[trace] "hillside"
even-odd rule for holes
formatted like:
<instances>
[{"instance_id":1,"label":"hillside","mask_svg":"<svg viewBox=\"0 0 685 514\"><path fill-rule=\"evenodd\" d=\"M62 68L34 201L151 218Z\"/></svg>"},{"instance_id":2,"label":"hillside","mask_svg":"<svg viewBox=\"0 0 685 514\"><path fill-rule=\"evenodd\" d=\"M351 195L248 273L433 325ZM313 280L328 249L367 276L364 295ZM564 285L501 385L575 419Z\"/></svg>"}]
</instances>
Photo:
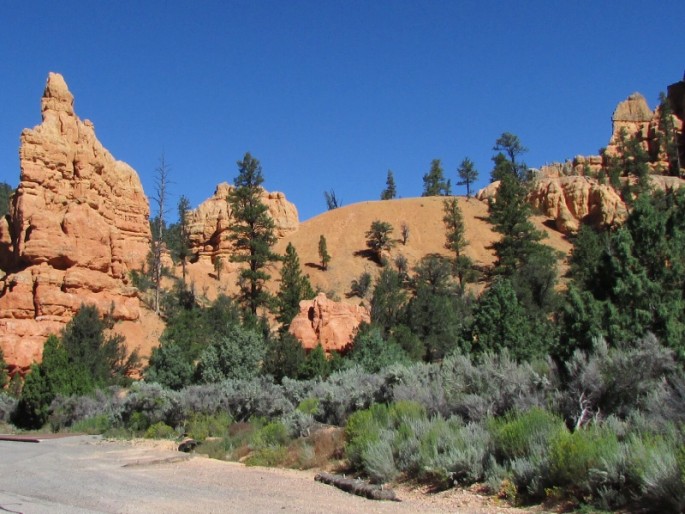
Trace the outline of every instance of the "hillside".
<instances>
[{"instance_id":1,"label":"hillside","mask_svg":"<svg viewBox=\"0 0 685 514\"><path fill-rule=\"evenodd\" d=\"M448 254L444 247L445 231L442 219L444 197L420 197L382 201L371 201L346 206L325 212L300 224L297 230L280 239L275 247L276 252L283 254L288 243L292 243L297 250L304 272L309 275L313 287L325 292L331 298L345 300L351 281L365 271L375 275L381 268L363 253L366 249L365 234L374 220L388 221L394 228L393 234L398 241L391 253L392 259L401 254L407 258L411 267L425 255L433 253ZM491 245L498 237L486 220L488 214L487 203L473 198L459 197L459 204L464 216L468 245L466 253L478 266L488 266L494 263L494 254ZM197 294L205 295L209 299L214 299L218 293L233 293L237 273L230 269L222 273L221 281L217 281L212 264L205 258L189 266L189 276ZM548 227L544 216L536 216L533 221L540 230L544 230L548 236L543 242L567 255L572 245L561 233ZM319 266L318 243L321 234L325 236L329 253L333 257L327 271L322 271ZM402 223L409 226L409 236L406 246L399 241ZM270 287L274 292L278 289L278 270L273 268ZM359 299L353 298L347 301L358 303ZM176 270L180 276L180 266Z\"/></svg>"}]
</instances>

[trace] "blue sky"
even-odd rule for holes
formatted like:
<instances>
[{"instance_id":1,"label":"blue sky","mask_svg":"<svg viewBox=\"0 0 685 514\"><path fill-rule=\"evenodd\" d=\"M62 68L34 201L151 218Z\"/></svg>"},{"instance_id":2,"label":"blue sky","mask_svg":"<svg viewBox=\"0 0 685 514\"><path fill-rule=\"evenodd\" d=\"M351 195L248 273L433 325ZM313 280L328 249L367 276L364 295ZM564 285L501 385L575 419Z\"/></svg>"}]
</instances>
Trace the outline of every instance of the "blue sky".
<instances>
[{"instance_id":1,"label":"blue sky","mask_svg":"<svg viewBox=\"0 0 685 514\"><path fill-rule=\"evenodd\" d=\"M94 121L97 136L115 157L136 168L148 196L152 193L155 171L162 152L171 166L173 202L184 193L194 207L211 195L219 181L232 182L237 173L236 163L248 150L262 162L266 189L281 191L298 207L302 221L326 210L323 192L332 189L345 205L378 198L391 168L401 197L419 196L432 159L441 158L447 176L455 184L457 167L466 155L476 162L481 186L489 181L493 143L504 130L517 134L529 151L524 158L530 167L594 152L607 143L611 129L610 117L617 103L636 90L643 93L654 108L660 91L682 78L685 67L685 2L679 1L427 1L286 0L258 1L75 1L45 2L0 0L0 180L16 186L19 179L18 147L21 130L40 123L40 99L49 70L62 73L76 99L76 114Z\"/></svg>"}]
</instances>

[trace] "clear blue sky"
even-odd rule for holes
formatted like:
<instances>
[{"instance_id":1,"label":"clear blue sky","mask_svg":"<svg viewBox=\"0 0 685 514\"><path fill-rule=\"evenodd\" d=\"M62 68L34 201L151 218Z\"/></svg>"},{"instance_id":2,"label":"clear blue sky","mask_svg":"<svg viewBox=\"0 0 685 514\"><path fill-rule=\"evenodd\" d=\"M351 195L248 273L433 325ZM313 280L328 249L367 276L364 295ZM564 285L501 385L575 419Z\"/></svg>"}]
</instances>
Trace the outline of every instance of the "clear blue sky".
<instances>
[{"instance_id":1,"label":"clear blue sky","mask_svg":"<svg viewBox=\"0 0 685 514\"><path fill-rule=\"evenodd\" d=\"M76 114L94 121L97 136L116 158L130 163L140 175L147 195L152 193L155 170L162 152L172 167L174 204L181 193L187 195L193 207L212 194L217 183L236 178L236 162L249 150L263 165L266 189L281 191L297 206L303 221L325 210L323 191L333 189L345 205L379 198L389 168L394 172L399 197L419 196L432 159L441 158L447 175L455 184L457 166L466 155L476 162L482 186L489 180L493 143L504 130L517 134L529 150L525 158L529 167L595 152L609 140L613 107L635 90L643 93L654 108L659 92L682 78L685 67L685 4L682 0L638 1L489 1L256 0L224 1L0 1L0 180L16 186L19 179L18 148L20 130L40 123L40 99L49 70L62 73L76 99Z\"/></svg>"}]
</instances>

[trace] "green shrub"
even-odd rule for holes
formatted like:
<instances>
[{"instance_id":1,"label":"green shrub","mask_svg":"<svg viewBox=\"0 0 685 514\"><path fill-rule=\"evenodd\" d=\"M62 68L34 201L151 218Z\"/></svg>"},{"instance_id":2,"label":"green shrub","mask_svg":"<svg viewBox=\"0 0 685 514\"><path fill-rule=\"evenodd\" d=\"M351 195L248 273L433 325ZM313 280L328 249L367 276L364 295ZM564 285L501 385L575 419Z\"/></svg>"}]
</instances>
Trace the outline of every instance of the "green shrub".
<instances>
[{"instance_id":1,"label":"green shrub","mask_svg":"<svg viewBox=\"0 0 685 514\"><path fill-rule=\"evenodd\" d=\"M345 438L347 443L345 449L345 455L353 468L359 469L363 469L363 453L370 444L379 440L381 427L387 426L388 418L388 409L385 405L377 404L368 409L355 412L349 416L345 430Z\"/></svg>"},{"instance_id":2,"label":"green shrub","mask_svg":"<svg viewBox=\"0 0 685 514\"><path fill-rule=\"evenodd\" d=\"M233 421L230 415L225 412L218 412L215 414L208 414L200 413L192 415L186 424L185 430L188 436L199 441L203 441L209 437L227 437L228 433L229 427Z\"/></svg>"},{"instance_id":3,"label":"green shrub","mask_svg":"<svg viewBox=\"0 0 685 514\"><path fill-rule=\"evenodd\" d=\"M250 443L250 447L255 450L260 450L266 448L271 448L285 445L290 441L289 432L286 426L282 423L278 421L274 421L267 424L255 432L251 438Z\"/></svg>"},{"instance_id":4,"label":"green shrub","mask_svg":"<svg viewBox=\"0 0 685 514\"><path fill-rule=\"evenodd\" d=\"M160 421L150 426L146 431L144 435L145 438L154 439L173 439L178 435L175 430L171 427Z\"/></svg>"},{"instance_id":5,"label":"green shrub","mask_svg":"<svg viewBox=\"0 0 685 514\"><path fill-rule=\"evenodd\" d=\"M559 433L551 442L549 449L550 480L553 485L567 487L574 489L583 494L590 493L589 473L591 469L600 467L603 460L610 458L619 451L619 445L616 435L598 425L593 425L585 429L577 430L573 433L565 432Z\"/></svg>"},{"instance_id":6,"label":"green shrub","mask_svg":"<svg viewBox=\"0 0 685 514\"><path fill-rule=\"evenodd\" d=\"M313 397L309 397L301 401L297 406L297 410L306 414L317 415L319 408L319 404L320 402L318 398Z\"/></svg>"},{"instance_id":7,"label":"green shrub","mask_svg":"<svg viewBox=\"0 0 685 514\"><path fill-rule=\"evenodd\" d=\"M91 435L103 434L112 428L111 418L105 414L94 416L80 420L71 425L70 432L83 433Z\"/></svg>"},{"instance_id":8,"label":"green shrub","mask_svg":"<svg viewBox=\"0 0 685 514\"><path fill-rule=\"evenodd\" d=\"M533 447L547 447L551 440L555 438L560 434L567 432L562 420L550 412L539 408L533 408L523 413L513 413L503 417L491 419L488 427L493 439L496 457L502 461L508 461L529 456Z\"/></svg>"},{"instance_id":9,"label":"green shrub","mask_svg":"<svg viewBox=\"0 0 685 514\"><path fill-rule=\"evenodd\" d=\"M253 452L245 459L244 463L248 466L256 466L273 467L282 466L287 461L288 455L288 448L281 446L272 446L261 448Z\"/></svg>"},{"instance_id":10,"label":"green shrub","mask_svg":"<svg viewBox=\"0 0 685 514\"><path fill-rule=\"evenodd\" d=\"M361 456L364 470L374 483L385 483L391 481L396 478L399 472L395 464L392 445L389 439L393 433L389 431L384 431L378 440L370 441L363 450Z\"/></svg>"}]
</instances>

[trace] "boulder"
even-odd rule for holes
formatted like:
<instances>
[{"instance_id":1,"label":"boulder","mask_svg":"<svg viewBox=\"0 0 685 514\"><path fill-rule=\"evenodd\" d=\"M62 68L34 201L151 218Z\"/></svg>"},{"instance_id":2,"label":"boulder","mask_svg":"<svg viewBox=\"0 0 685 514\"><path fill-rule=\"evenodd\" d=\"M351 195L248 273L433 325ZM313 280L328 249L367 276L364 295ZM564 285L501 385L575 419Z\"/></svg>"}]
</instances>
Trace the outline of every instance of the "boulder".
<instances>
[{"instance_id":1,"label":"boulder","mask_svg":"<svg viewBox=\"0 0 685 514\"><path fill-rule=\"evenodd\" d=\"M339 351L351 344L361 322L370 323L370 312L366 307L339 302L328 299L324 293L320 293L312 300L304 300L300 302L300 310L291 323L289 332L299 340L305 349L312 350L320 343L326 352Z\"/></svg>"},{"instance_id":2,"label":"boulder","mask_svg":"<svg viewBox=\"0 0 685 514\"><path fill-rule=\"evenodd\" d=\"M4 275L0 280L0 345L11 368L24 371L41 356L43 343L49 333L58 333L84 302L94 304L103 312L111 312L116 320L137 320L139 315L139 302L129 282L129 272L143 267L150 245L149 205L138 176L130 166L115 159L96 138L93 123L79 119L74 112L74 98L61 75L50 72L41 102L42 124L22 132L20 140L20 183L11 200L9 216L0 220L0 262Z\"/></svg>"}]
</instances>

